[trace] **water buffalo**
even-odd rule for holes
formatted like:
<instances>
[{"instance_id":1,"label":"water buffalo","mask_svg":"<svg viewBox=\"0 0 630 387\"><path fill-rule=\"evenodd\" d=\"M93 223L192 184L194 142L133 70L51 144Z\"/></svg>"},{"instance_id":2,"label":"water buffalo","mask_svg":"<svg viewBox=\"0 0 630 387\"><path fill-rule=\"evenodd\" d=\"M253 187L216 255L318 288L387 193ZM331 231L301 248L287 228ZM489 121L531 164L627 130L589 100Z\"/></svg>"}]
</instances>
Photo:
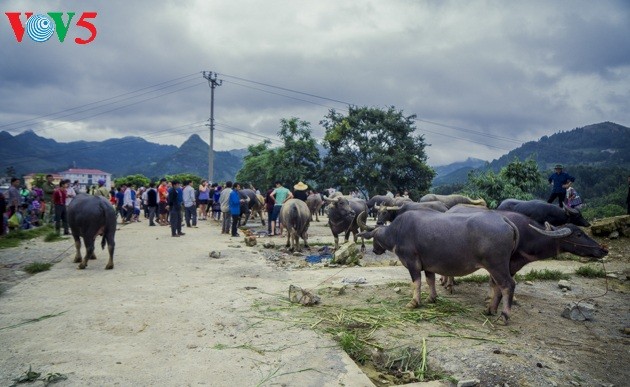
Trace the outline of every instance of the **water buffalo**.
<instances>
[{"instance_id":1,"label":"water buffalo","mask_svg":"<svg viewBox=\"0 0 630 387\"><path fill-rule=\"evenodd\" d=\"M282 206L279 216L280 221L287 230L287 242L286 247L290 248L291 252L295 250L300 251L299 240L300 236L304 241L304 247L308 249L308 237L307 233L311 218L311 215L306 203L298 199L288 199Z\"/></svg>"},{"instance_id":2,"label":"water buffalo","mask_svg":"<svg viewBox=\"0 0 630 387\"><path fill-rule=\"evenodd\" d=\"M543 225L520 213L508 211L497 210L493 211L509 219L517 228L519 232L519 242L510 259L510 275L513 276L528 263L553 257L560 253L567 252L580 256L598 259L606 255L609 251L587 235L578 227L572 224L567 224L560 228L556 228L547 222ZM480 207L458 205L448 210L448 213L469 213L483 211Z\"/></svg>"},{"instance_id":3,"label":"water buffalo","mask_svg":"<svg viewBox=\"0 0 630 387\"><path fill-rule=\"evenodd\" d=\"M367 239L374 239L373 246L374 253L379 255L389 250L394 252L409 272L414 286L413 297L406 307L414 308L420 305L421 272L424 271L430 290L430 301L435 301L437 294L435 287L435 273L450 276L462 276L483 268L487 270L495 281L497 290L501 292L504 298L502 315L506 322L509 318L515 286L515 282L509 272L510 257L518 244L519 234L515 225L505 217L493 212L463 213L443 213L428 209L405 212L400 215L388 226L382 226L360 234ZM489 307L488 312L497 312Z\"/></svg>"},{"instance_id":4,"label":"water buffalo","mask_svg":"<svg viewBox=\"0 0 630 387\"><path fill-rule=\"evenodd\" d=\"M349 241L349 236L352 231L355 244L359 230L358 218L361 217L360 221L365 223L367 219L367 206L365 201L361 199L349 198L341 196L333 199L324 197L328 204L329 210L328 215L329 219L328 223L335 240L335 250L339 245L339 234L345 233L345 242ZM364 241L362 237L362 243L361 248L363 252L365 248Z\"/></svg>"},{"instance_id":5,"label":"water buffalo","mask_svg":"<svg viewBox=\"0 0 630 387\"><path fill-rule=\"evenodd\" d=\"M242 189L238 191L240 198L247 200L241 206L241 218L245 217L241 222L242 227L246 225L252 212L256 213L260 216L263 227L265 224L264 215L263 217L264 202L265 201L261 202L257 194L253 190L249 189Z\"/></svg>"},{"instance_id":6,"label":"water buffalo","mask_svg":"<svg viewBox=\"0 0 630 387\"><path fill-rule=\"evenodd\" d=\"M72 200L67 209L68 221L75 244L76 252L74 262L79 264L78 269L86 269L88 259L96 259L94 252L95 247L94 244L97 235L102 235L101 245L103 249L108 245L109 259L105 269L113 269L114 265L113 260L115 244L114 238L116 230L116 213L109 201L103 197L89 195L84 193L80 193ZM81 247L81 242L80 238L82 238L85 246L86 252L82 259L80 251Z\"/></svg>"},{"instance_id":7,"label":"water buffalo","mask_svg":"<svg viewBox=\"0 0 630 387\"><path fill-rule=\"evenodd\" d=\"M501 210L517 212L521 213L542 224L548 221L551 225L558 226L568 223L571 223L580 226L589 227L590 223L582 216L580 211L566 206L562 208L556 205L540 200L534 200L526 201L514 199L505 199L496 209Z\"/></svg>"},{"instance_id":8,"label":"water buffalo","mask_svg":"<svg viewBox=\"0 0 630 387\"><path fill-rule=\"evenodd\" d=\"M487 205L484 199L472 199L466 196L453 194L451 195L444 195L428 194L423 196L420 200L420 202L429 202L438 201L443 203L449 208L450 208L458 204L464 204L477 205L486 207Z\"/></svg>"},{"instance_id":9,"label":"water buffalo","mask_svg":"<svg viewBox=\"0 0 630 387\"><path fill-rule=\"evenodd\" d=\"M395 219L399 215L411 210L426 209L430 209L441 212L446 212L448 209L444 203L437 201L433 201L431 202L424 202L420 203L412 202L406 202L401 205L387 206L379 206L377 217L377 225L382 225Z\"/></svg>"},{"instance_id":10,"label":"water buffalo","mask_svg":"<svg viewBox=\"0 0 630 387\"><path fill-rule=\"evenodd\" d=\"M311 215L311 221L313 217L313 215L315 215L315 219L318 223L319 221L319 211L323 204L323 201L320 194L315 192L312 192L307 198L306 203L310 211Z\"/></svg>"}]
</instances>

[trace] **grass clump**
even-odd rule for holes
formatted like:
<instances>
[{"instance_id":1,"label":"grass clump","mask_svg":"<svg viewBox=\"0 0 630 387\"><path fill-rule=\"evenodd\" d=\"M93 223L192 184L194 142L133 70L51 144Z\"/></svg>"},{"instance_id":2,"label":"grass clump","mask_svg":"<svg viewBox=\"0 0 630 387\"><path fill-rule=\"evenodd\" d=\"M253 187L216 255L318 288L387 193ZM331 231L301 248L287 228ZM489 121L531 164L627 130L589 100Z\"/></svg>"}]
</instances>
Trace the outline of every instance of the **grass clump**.
<instances>
[{"instance_id":1,"label":"grass clump","mask_svg":"<svg viewBox=\"0 0 630 387\"><path fill-rule=\"evenodd\" d=\"M522 281L545 280L566 280L570 279L570 276L558 270L554 270L544 269L539 271L534 269L527 273L523 275L517 274L514 277L516 281Z\"/></svg>"},{"instance_id":2,"label":"grass clump","mask_svg":"<svg viewBox=\"0 0 630 387\"><path fill-rule=\"evenodd\" d=\"M581 266L575 270L575 274L576 274L583 277L592 278L605 278L606 276L606 271L601 268L598 268L588 265L584 266Z\"/></svg>"},{"instance_id":3,"label":"grass clump","mask_svg":"<svg viewBox=\"0 0 630 387\"><path fill-rule=\"evenodd\" d=\"M30 240L39 237L48 233L53 229L50 225L40 227L28 230L19 230L13 231L6 235L0 237L0 249L10 248L19 246L21 241Z\"/></svg>"},{"instance_id":4,"label":"grass clump","mask_svg":"<svg viewBox=\"0 0 630 387\"><path fill-rule=\"evenodd\" d=\"M44 240L46 242L54 242L66 239L60 235L55 231L50 231L45 235Z\"/></svg>"},{"instance_id":5,"label":"grass clump","mask_svg":"<svg viewBox=\"0 0 630 387\"><path fill-rule=\"evenodd\" d=\"M25 271L30 274L34 274L45 271L49 270L52 266L52 263L34 262L32 262L24 267L24 271Z\"/></svg>"}]
</instances>

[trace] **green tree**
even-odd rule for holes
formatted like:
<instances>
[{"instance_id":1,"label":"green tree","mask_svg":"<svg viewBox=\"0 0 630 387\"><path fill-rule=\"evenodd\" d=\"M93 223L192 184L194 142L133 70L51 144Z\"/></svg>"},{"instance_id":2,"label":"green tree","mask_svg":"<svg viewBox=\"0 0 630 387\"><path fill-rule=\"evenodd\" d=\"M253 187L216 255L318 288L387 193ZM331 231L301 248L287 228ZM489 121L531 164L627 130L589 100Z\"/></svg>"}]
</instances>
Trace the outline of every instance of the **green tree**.
<instances>
[{"instance_id":1,"label":"green tree","mask_svg":"<svg viewBox=\"0 0 630 387\"><path fill-rule=\"evenodd\" d=\"M307 182L311 186L317 184L314 180L320 165L320 159L315 140L313 139L309 122L293 117L290 119L282 119L280 129L278 135L284 144L275 152L273 172L274 174L274 179L283 182L288 188L299 181Z\"/></svg>"},{"instance_id":2,"label":"green tree","mask_svg":"<svg viewBox=\"0 0 630 387\"><path fill-rule=\"evenodd\" d=\"M326 131L323 144L329 151L323 161L322 176L324 185L338 187L346 193L357 188L368 191L369 195L384 194L387 189L400 192L408 190L412 198L417 199L428 191L435 173L426 163L425 143L422 135L414 135L415 127L415 115L404 117L403 112L391 107L386 110L366 107L350 107L346 117L332 109L321 123Z\"/></svg>"},{"instance_id":3,"label":"green tree","mask_svg":"<svg viewBox=\"0 0 630 387\"><path fill-rule=\"evenodd\" d=\"M31 184L31 188L33 187L37 187L42 188L45 181L46 181L45 174L40 173L35 175Z\"/></svg>"},{"instance_id":4,"label":"green tree","mask_svg":"<svg viewBox=\"0 0 630 387\"><path fill-rule=\"evenodd\" d=\"M134 175L130 175L114 179L114 184L115 182L116 187L120 187L121 185L125 184L129 186L141 187L142 186L146 187L150 184L150 179L145 176L141 174L136 174Z\"/></svg>"},{"instance_id":5,"label":"green tree","mask_svg":"<svg viewBox=\"0 0 630 387\"><path fill-rule=\"evenodd\" d=\"M251 184L262 190L272 186L274 181L281 181L285 186L290 187L299 181L303 181L310 186L317 186L316 177L320 162L319 153L311 133L310 123L294 118L281 120L281 125L278 135L284 145L274 149L269 148L270 142L268 141L248 147L248 153L244 158L243 166L236 176L236 180L242 184L247 185Z\"/></svg>"},{"instance_id":6,"label":"green tree","mask_svg":"<svg viewBox=\"0 0 630 387\"><path fill-rule=\"evenodd\" d=\"M482 197L488 204L489 208L495 208L504 200L510 198L525 200L530 200L535 198L534 193L542 190L544 186L544 182L535 160L528 158L525 162L521 162L517 157L497 173L490 170L482 171L470 171L468 181L463 190L463 194L473 197Z\"/></svg>"},{"instance_id":7,"label":"green tree","mask_svg":"<svg viewBox=\"0 0 630 387\"><path fill-rule=\"evenodd\" d=\"M236 180L245 185L253 185L262 191L267 188L273 186L273 178L274 162L276 155L275 150L269 149L270 141L266 139L264 142L254 145L249 145L247 154L244 158L243 166L236 175Z\"/></svg>"}]
</instances>

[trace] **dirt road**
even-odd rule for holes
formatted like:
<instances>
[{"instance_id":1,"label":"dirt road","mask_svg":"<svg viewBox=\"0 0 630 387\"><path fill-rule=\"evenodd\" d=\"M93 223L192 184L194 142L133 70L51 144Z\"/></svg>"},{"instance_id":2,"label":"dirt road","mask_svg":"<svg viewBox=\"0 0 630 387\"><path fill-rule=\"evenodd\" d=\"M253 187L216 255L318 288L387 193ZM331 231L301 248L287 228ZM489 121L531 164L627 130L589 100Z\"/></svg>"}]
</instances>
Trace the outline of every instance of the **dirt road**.
<instances>
[{"instance_id":1,"label":"dirt road","mask_svg":"<svg viewBox=\"0 0 630 387\"><path fill-rule=\"evenodd\" d=\"M51 270L23 279L0 295L0 385L8 385L30 367L44 376L49 373L60 373L68 377L58 385L71 386L103 385L230 386L281 385L286 386L372 386L372 382L331 337L281 313L268 313L287 304L287 294L290 283L310 290L338 286L343 277L366 278L369 285L353 288L354 294L343 299L349 304L383 295L383 285L409 280L409 273L401 265L340 268L318 268L278 264L268 259L268 251L260 246L246 248L240 239L220 235L219 227L212 222L200 222L199 228L185 229L186 236L171 239L168 227L150 227L144 222L125 226L116 234L115 270L104 271L106 250L96 252L99 258L82 271L75 269L70 239L49 246L42 242L0 251L2 263L21 254L35 260L60 260ZM542 366L558 372L537 375L534 361L531 379L524 375L532 364L520 365L515 362L501 380L490 376L503 373L495 364L512 361L507 356L494 354L488 348L451 338L437 339L446 351L435 350L432 356L440 361L443 370L457 379L470 377L488 381L512 381L509 375L517 375L522 385L537 385L541 379L552 385L570 385L563 368L574 369L586 381L605 381L606 370L591 376L586 369L591 353L598 357L592 366L612 364L627 378L628 338L618 331L629 316L626 294L613 292L601 305L598 320L586 328L555 315L565 302L555 284L536 283L528 287L519 286L523 304L514 311L514 325L486 333L481 323L474 329L502 340L504 353L520 353L514 358L526 363L529 355L545 359ZM482 308L485 286L466 283L450 298L471 306L477 316ZM330 243L332 238L322 222L311 225L312 242L323 241ZM559 353L548 354L545 346L563 339L561 332L575 338ZM601 290L602 281L593 280L590 288L581 280L577 290L593 294ZM558 265L569 272L580 263L563 261ZM221 252L221 258L209 258L210 251ZM601 358L607 353L618 358L608 361ZM396 297L407 298L409 294L406 288ZM572 348L580 343L588 343L589 348ZM283 245L286 239L269 238ZM546 318L532 324L542 313Z\"/></svg>"}]
</instances>

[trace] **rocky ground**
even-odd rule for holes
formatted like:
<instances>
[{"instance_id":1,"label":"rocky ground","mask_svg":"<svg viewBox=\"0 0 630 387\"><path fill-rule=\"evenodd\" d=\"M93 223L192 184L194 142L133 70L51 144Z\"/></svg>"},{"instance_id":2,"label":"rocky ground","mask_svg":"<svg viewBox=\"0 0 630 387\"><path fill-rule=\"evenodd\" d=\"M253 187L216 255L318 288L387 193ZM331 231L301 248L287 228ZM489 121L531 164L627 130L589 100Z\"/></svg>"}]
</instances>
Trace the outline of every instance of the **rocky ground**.
<instances>
[{"instance_id":1,"label":"rocky ground","mask_svg":"<svg viewBox=\"0 0 630 387\"><path fill-rule=\"evenodd\" d=\"M0 339L5 350L0 353L0 385L8 385L30 367L44 375L58 373L68 377L59 385L271 385L354 386L403 384L417 380L404 361L417 360L425 347L429 376L442 379L445 386L458 381L477 381L480 386L593 386L626 385L630 373L627 369L630 320L627 277L630 257L629 239L605 240L611 251L604 264L611 277L590 279L571 274L568 290L562 291L557 280L524 282L517 284L517 301L507 327L482 314L487 284L459 283L452 294L441 290L440 301L409 312L403 307L410 297L409 276L393 255L375 256L368 252L359 268L307 262L305 258L316 258L332 238L324 222L311 224L311 249L300 254L291 254L281 249L286 239L261 237L257 246L247 247L242 240L221 236L217 224L202 221L199 228L185 229L187 236L172 239L166 227L148 227L145 222L124 226L118 231L114 271L104 271L105 251L82 272L72 262L75 250L70 240L51 243L35 240L0 252ZM593 319L586 321L569 320L560 316L567 303L574 301L594 305ZM293 283L321 297L320 303L312 308L289 303L288 287ZM548 268L570 273L585 263L573 260L550 260L529 265L523 270ZM28 262L55 262L51 270L30 276L21 270ZM369 350L369 357L358 357L345 340L348 336ZM358 367L338 346L342 344L357 359Z\"/></svg>"}]
</instances>

